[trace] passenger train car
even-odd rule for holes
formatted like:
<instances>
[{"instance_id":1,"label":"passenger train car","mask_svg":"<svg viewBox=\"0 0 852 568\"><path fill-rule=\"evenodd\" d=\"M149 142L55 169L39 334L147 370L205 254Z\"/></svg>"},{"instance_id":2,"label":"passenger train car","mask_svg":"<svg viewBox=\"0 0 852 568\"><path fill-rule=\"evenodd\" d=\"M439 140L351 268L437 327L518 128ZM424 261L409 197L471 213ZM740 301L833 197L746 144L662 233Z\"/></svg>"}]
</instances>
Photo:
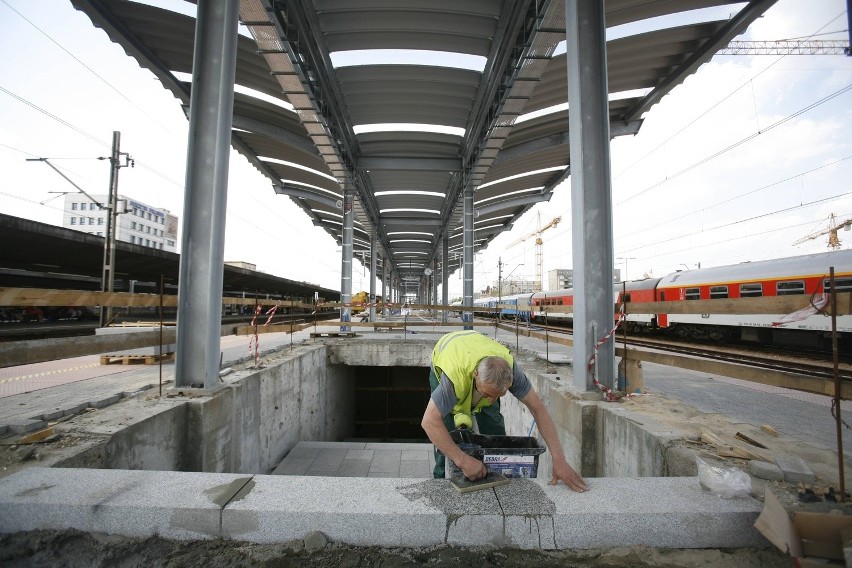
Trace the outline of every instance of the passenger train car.
<instances>
[{"instance_id":1,"label":"passenger train car","mask_svg":"<svg viewBox=\"0 0 852 568\"><path fill-rule=\"evenodd\" d=\"M829 267L834 267L837 292L852 292L852 250L838 251L694 270L678 271L662 277L626 282L615 286L615 301L620 304L625 287L631 303L662 301L686 301L726 298L735 299L765 296L810 295L830 290ZM799 321L773 326L784 314L661 314L633 313L628 304L627 329L633 332L660 332L673 334L679 337L720 341L732 340L794 346L825 347L830 340L831 320L822 314L816 314ZM573 314L554 311L558 307L573 305L573 288L503 298L503 317L513 318L516 312L523 321L572 323ZM852 316L841 315L837 319L837 327L843 341L852 341ZM483 307L481 315L494 317L497 298L481 298L474 303Z\"/></svg>"}]
</instances>

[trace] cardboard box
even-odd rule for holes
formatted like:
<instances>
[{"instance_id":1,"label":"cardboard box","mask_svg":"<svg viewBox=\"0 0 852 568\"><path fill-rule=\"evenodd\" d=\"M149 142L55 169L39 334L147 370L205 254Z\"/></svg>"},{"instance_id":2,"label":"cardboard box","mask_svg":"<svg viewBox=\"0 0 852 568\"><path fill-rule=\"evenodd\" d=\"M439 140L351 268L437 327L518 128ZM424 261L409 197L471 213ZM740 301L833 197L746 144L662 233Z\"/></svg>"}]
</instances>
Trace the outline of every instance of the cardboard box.
<instances>
[{"instance_id":1,"label":"cardboard box","mask_svg":"<svg viewBox=\"0 0 852 568\"><path fill-rule=\"evenodd\" d=\"M852 527L852 515L844 515L804 512L795 512L792 518L774 494L767 488L765 493L764 508L753 526L781 551L790 554L794 559L793 565L802 568L808 568L820 566L844 566L844 543L841 534L845 528Z\"/></svg>"}]
</instances>

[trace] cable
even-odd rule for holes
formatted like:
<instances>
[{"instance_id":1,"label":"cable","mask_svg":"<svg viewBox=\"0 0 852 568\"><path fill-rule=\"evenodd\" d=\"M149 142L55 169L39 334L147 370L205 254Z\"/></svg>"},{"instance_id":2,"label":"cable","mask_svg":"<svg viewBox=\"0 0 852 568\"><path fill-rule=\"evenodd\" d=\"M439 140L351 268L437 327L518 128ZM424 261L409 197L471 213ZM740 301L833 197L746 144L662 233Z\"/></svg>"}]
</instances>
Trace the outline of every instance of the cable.
<instances>
[{"instance_id":1,"label":"cable","mask_svg":"<svg viewBox=\"0 0 852 568\"><path fill-rule=\"evenodd\" d=\"M663 225L684 219L688 217L731 202L736 200L776 186L789 181L798 177L802 177L806 175L850 159L852 155L848 155L834 161L821 165L811 169L768 184L739 195L726 199L679 216L671 218L667 220L654 223L653 228L657 228ZM642 233L649 229L646 227L622 235L618 238L625 238L635 234Z\"/></svg>"},{"instance_id":2,"label":"cable","mask_svg":"<svg viewBox=\"0 0 852 568\"><path fill-rule=\"evenodd\" d=\"M779 120L760 131L753 133L721 150L696 162L656 183L632 195L617 203L617 205L622 205L627 202L654 189L683 174L688 172L697 167L720 156L765 133L814 108L839 96L852 89L852 83L845 87Z\"/></svg>"},{"instance_id":3,"label":"cable","mask_svg":"<svg viewBox=\"0 0 852 568\"><path fill-rule=\"evenodd\" d=\"M780 56L773 62L750 78L696 117L658 145L649 151L615 175L612 180L616 179L639 163L644 161L649 155L657 151L667 143L703 117L713 110L755 79L770 69L783 59L787 54ZM844 10L828 22L811 35L804 38L813 37L830 25L836 20L844 15Z\"/></svg>"},{"instance_id":4,"label":"cable","mask_svg":"<svg viewBox=\"0 0 852 568\"><path fill-rule=\"evenodd\" d=\"M643 249L651 246L696 235L703 233L725 228L766 217L830 201L852 195L852 191L816 200L806 203L780 209L731 222L677 236L673 236L662 240L643 244L633 248L627 249L623 252L630 252ZM717 243L726 241L716 241Z\"/></svg>"},{"instance_id":5,"label":"cable","mask_svg":"<svg viewBox=\"0 0 852 568\"><path fill-rule=\"evenodd\" d=\"M87 70L100 80L117 94L166 131L171 132L168 128L157 121L156 117L151 115L103 77L54 39L48 34L11 5L5 0L0 0L11 10L30 25L76 61Z\"/></svg>"}]
</instances>

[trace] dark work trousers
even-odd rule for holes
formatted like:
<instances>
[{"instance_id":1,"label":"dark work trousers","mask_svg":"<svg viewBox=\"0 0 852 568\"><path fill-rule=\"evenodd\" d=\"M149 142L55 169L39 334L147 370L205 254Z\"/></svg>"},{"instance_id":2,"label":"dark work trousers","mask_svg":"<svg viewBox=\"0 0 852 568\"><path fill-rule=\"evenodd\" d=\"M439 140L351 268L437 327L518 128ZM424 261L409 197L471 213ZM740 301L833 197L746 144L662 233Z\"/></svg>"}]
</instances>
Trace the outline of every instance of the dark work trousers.
<instances>
[{"instance_id":1,"label":"dark work trousers","mask_svg":"<svg viewBox=\"0 0 852 568\"><path fill-rule=\"evenodd\" d=\"M500 411L500 400L498 399L495 403L482 409L475 416L479 433L487 435L497 435L506 436L504 418ZM433 478L445 478L445 456L435 448L434 450L435 464L433 471ZM430 366L429 382L432 392L438 387L438 381L434 369ZM455 430L455 425L452 413L443 417L443 421L448 431Z\"/></svg>"}]
</instances>

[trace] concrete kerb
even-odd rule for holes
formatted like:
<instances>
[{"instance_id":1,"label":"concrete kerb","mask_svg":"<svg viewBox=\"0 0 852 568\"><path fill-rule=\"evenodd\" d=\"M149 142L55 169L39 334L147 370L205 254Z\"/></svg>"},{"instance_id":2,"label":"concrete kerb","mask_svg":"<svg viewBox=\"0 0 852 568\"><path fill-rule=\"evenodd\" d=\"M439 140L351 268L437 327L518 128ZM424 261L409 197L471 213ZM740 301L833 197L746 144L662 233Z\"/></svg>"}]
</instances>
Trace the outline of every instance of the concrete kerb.
<instances>
[{"instance_id":1,"label":"concrete kerb","mask_svg":"<svg viewBox=\"0 0 852 568\"><path fill-rule=\"evenodd\" d=\"M591 492L575 494L562 485L550 486L540 480L514 480L506 487L458 495L446 480L417 480L388 478L337 478L142 471L32 468L0 480L0 533L45 529L72 529L142 538L156 534L176 540L220 538L261 543L286 542L319 530L334 542L364 546L415 547L445 544L532 549L580 549L641 545L653 547L698 548L764 547L769 545L752 526L761 505L752 498L722 499L702 490L696 478L590 478Z\"/></svg>"}]
</instances>

